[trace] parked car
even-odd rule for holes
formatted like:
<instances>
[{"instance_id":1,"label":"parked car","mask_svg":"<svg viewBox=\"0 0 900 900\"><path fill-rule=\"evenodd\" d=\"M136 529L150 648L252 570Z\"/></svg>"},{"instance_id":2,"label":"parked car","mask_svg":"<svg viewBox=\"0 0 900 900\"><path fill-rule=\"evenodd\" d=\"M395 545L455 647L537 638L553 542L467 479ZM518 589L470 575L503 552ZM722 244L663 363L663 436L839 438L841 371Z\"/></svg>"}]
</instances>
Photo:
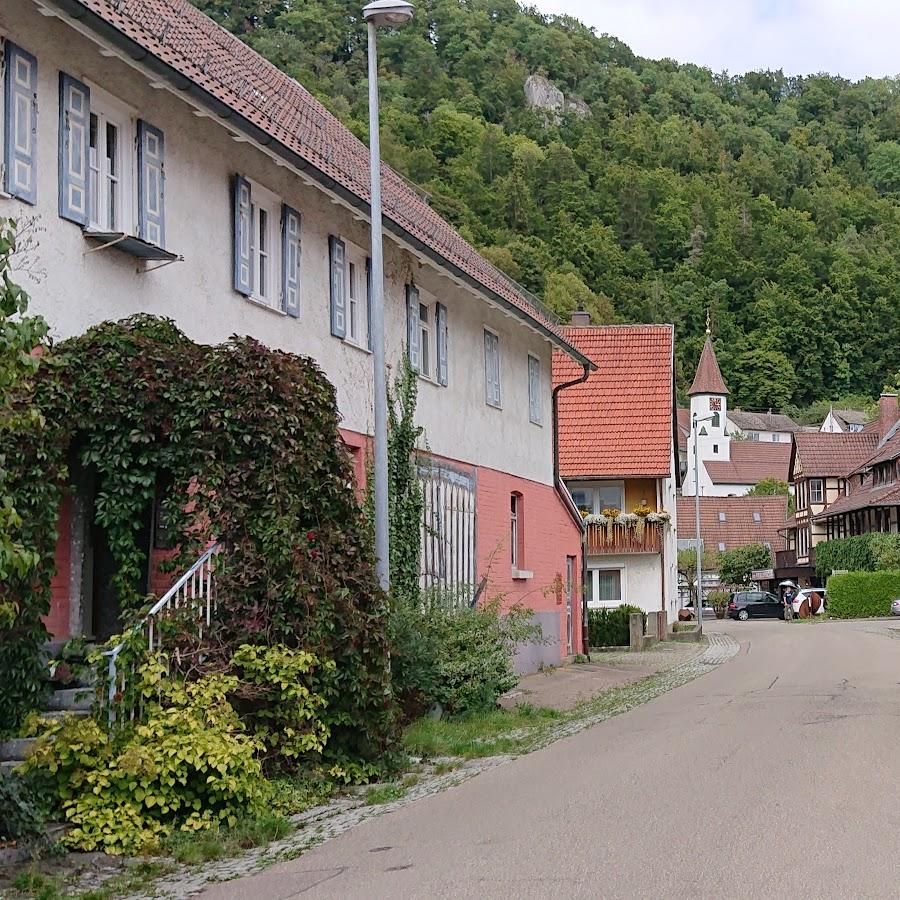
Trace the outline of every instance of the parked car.
<instances>
[{"instance_id":1,"label":"parked car","mask_svg":"<svg viewBox=\"0 0 900 900\"><path fill-rule=\"evenodd\" d=\"M792 604L794 614L799 616L802 604L806 601L808 605L808 609L816 615L824 613L827 606L827 593L825 589L819 588L803 588L795 594ZM819 599L818 607L816 607L816 602L813 598L813 594L818 595Z\"/></svg>"},{"instance_id":2,"label":"parked car","mask_svg":"<svg viewBox=\"0 0 900 900\"><path fill-rule=\"evenodd\" d=\"M780 598L771 592L755 591L742 591L732 593L728 605L728 617L744 621L752 617L757 618L765 617L784 618L784 606Z\"/></svg>"},{"instance_id":3,"label":"parked car","mask_svg":"<svg viewBox=\"0 0 900 900\"><path fill-rule=\"evenodd\" d=\"M900 616L900 598L893 600L891 606L891 611L892 615Z\"/></svg>"}]
</instances>

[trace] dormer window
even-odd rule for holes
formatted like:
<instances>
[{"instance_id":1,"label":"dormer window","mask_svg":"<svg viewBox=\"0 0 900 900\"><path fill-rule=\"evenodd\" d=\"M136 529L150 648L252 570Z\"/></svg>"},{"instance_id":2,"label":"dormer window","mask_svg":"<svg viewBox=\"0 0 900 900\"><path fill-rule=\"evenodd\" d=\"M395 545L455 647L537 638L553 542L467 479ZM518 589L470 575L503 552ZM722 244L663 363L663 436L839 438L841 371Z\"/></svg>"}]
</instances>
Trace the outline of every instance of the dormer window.
<instances>
[{"instance_id":1,"label":"dormer window","mask_svg":"<svg viewBox=\"0 0 900 900\"><path fill-rule=\"evenodd\" d=\"M723 523L726 522L727 517L725 512L721 510L718 514L718 518L719 522Z\"/></svg>"}]
</instances>

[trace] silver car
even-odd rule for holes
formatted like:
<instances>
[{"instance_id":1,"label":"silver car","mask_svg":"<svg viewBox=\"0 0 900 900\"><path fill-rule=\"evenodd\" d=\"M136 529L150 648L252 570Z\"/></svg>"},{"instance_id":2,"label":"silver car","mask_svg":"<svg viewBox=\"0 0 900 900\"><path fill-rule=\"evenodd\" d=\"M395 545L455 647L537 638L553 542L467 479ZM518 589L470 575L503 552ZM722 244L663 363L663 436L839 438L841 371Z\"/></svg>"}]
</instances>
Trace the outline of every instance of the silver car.
<instances>
[{"instance_id":1,"label":"silver car","mask_svg":"<svg viewBox=\"0 0 900 900\"><path fill-rule=\"evenodd\" d=\"M896 616L900 616L900 598L893 600L891 606L891 613Z\"/></svg>"}]
</instances>

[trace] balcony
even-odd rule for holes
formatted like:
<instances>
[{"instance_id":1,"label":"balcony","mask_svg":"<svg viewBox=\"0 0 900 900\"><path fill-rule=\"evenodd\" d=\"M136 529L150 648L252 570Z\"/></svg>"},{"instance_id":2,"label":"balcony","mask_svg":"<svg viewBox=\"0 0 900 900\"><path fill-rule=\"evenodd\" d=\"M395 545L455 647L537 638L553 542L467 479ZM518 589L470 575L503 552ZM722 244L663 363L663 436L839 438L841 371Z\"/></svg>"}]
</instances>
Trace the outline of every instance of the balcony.
<instances>
[{"instance_id":1,"label":"balcony","mask_svg":"<svg viewBox=\"0 0 900 900\"><path fill-rule=\"evenodd\" d=\"M640 538L634 528L614 525L610 533L605 525L589 524L587 528L587 555L623 554L634 553L661 553L661 528L653 525L646 525Z\"/></svg>"},{"instance_id":2,"label":"balcony","mask_svg":"<svg viewBox=\"0 0 900 900\"><path fill-rule=\"evenodd\" d=\"M796 557L796 550L783 550L775 552L775 565L776 569L793 568L797 566Z\"/></svg>"}]
</instances>

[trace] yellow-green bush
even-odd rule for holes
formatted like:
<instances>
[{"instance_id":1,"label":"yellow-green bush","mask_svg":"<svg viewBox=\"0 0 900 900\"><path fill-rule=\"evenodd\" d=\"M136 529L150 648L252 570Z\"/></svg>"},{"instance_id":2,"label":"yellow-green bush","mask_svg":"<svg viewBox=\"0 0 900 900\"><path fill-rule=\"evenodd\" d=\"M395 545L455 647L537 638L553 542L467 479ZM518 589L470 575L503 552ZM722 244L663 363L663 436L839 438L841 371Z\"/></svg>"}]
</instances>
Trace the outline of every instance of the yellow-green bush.
<instances>
[{"instance_id":1,"label":"yellow-green bush","mask_svg":"<svg viewBox=\"0 0 900 900\"><path fill-rule=\"evenodd\" d=\"M221 822L234 825L239 815L252 815L264 809L266 793L258 756L262 749L259 739L248 734L227 697L239 684L235 676L209 675L187 685L166 677L160 664L154 662L141 669L141 688L145 703L144 722L113 737L92 719L68 719L48 724L26 766L55 794L66 820L73 826L64 839L69 847L113 853L136 853L152 849L173 830L199 830Z\"/></svg>"}]
</instances>

